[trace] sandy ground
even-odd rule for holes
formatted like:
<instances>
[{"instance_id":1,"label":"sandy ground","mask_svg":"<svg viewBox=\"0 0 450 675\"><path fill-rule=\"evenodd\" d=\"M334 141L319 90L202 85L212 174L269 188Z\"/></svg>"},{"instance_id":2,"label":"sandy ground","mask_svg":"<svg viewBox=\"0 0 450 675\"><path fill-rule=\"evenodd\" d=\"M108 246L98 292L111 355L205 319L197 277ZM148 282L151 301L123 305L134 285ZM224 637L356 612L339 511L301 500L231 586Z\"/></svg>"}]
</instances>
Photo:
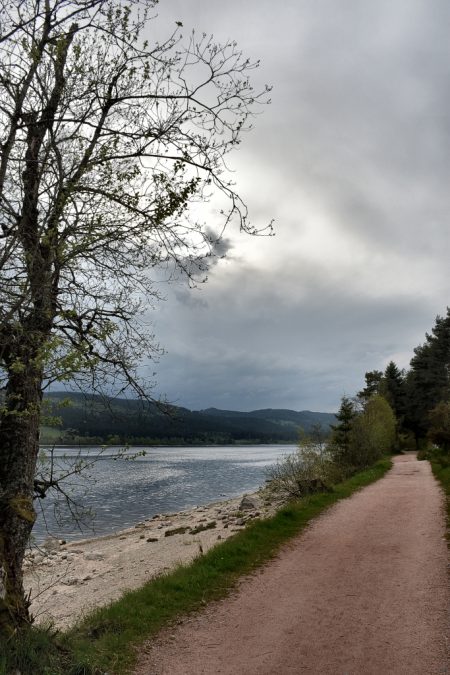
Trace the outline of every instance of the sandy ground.
<instances>
[{"instance_id":1,"label":"sandy ground","mask_svg":"<svg viewBox=\"0 0 450 675\"><path fill-rule=\"evenodd\" d=\"M188 563L195 557L243 528L248 521L273 514L276 507L264 492L248 496L242 507L242 497L177 513L155 516L117 534L64 544L55 539L49 540L42 548L33 550L25 561L25 586L32 599L31 611L37 622L51 621L55 626L62 629L70 626L85 613L97 606L105 605L118 598L126 591L141 586L150 579L173 568L180 563ZM185 528L185 533L173 533L179 528ZM200 527L200 532L192 531Z\"/></svg>"},{"instance_id":2,"label":"sandy ground","mask_svg":"<svg viewBox=\"0 0 450 675\"><path fill-rule=\"evenodd\" d=\"M418 462L413 455L395 458L394 467L385 478L333 507L257 574L244 580L235 594L162 634L158 640L145 646L135 675L285 675L296 674L341 675L434 675L447 673L446 648L449 590L446 572L447 560L442 494L426 462Z\"/></svg>"}]
</instances>

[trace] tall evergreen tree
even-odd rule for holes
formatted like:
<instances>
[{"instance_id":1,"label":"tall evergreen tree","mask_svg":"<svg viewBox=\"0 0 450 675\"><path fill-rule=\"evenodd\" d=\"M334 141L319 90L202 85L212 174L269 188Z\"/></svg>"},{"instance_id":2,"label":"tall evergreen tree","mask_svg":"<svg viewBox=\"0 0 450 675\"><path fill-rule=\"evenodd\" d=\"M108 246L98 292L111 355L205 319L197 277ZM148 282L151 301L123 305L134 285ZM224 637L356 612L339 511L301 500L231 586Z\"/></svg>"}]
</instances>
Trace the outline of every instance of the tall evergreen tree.
<instances>
[{"instance_id":1,"label":"tall evergreen tree","mask_svg":"<svg viewBox=\"0 0 450 675\"><path fill-rule=\"evenodd\" d=\"M363 402L367 402L371 397L379 392L379 388L383 377L383 372L377 370L373 370L365 373L365 379L366 385L364 389L360 391L357 395Z\"/></svg>"},{"instance_id":2,"label":"tall evergreen tree","mask_svg":"<svg viewBox=\"0 0 450 675\"><path fill-rule=\"evenodd\" d=\"M406 423L415 433L417 438L424 438L429 430L430 422L428 413L441 402L450 402L450 308L447 308L447 313L445 317L437 316L435 325L430 334L426 334L426 341L414 350L414 356L411 361L411 369L408 374L406 383L407 397Z\"/></svg>"},{"instance_id":3,"label":"tall evergreen tree","mask_svg":"<svg viewBox=\"0 0 450 675\"><path fill-rule=\"evenodd\" d=\"M388 402L392 409L397 419L398 423L402 423L406 410L406 394L405 375L404 371L400 370L394 362L391 360L385 370L383 378L380 387L380 392Z\"/></svg>"},{"instance_id":4,"label":"tall evergreen tree","mask_svg":"<svg viewBox=\"0 0 450 675\"><path fill-rule=\"evenodd\" d=\"M343 396L341 400L341 406L336 416L338 423L332 426L331 446L335 460L342 466L346 464L346 459L350 451L351 439L351 434L356 413L354 404L348 397Z\"/></svg>"}]
</instances>

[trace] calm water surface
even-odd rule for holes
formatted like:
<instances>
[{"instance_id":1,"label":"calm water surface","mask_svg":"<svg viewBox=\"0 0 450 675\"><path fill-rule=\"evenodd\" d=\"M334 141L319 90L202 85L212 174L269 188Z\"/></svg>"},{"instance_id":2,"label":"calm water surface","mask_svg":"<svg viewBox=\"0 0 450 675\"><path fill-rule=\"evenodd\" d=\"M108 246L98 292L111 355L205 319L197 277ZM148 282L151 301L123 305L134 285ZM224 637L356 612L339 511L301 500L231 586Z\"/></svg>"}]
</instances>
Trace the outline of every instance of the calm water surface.
<instances>
[{"instance_id":1,"label":"calm water surface","mask_svg":"<svg viewBox=\"0 0 450 675\"><path fill-rule=\"evenodd\" d=\"M114 532L158 513L169 513L231 497L254 490L264 483L267 468L284 455L294 450L294 445L257 445L253 446L222 446L130 448L128 455L145 449L146 455L132 460L126 457L114 458L120 448L109 448L101 452L100 448L54 448L54 462L56 471L63 471L79 459L86 461L94 460L83 478L76 475L66 480L68 491L73 502L71 508L81 515L83 522L77 527L67 505L50 495L38 504L38 517L33 533L37 541L42 541L50 534L68 539L73 539ZM79 511L93 511L93 517ZM48 459L43 461L43 466L48 466Z\"/></svg>"}]
</instances>

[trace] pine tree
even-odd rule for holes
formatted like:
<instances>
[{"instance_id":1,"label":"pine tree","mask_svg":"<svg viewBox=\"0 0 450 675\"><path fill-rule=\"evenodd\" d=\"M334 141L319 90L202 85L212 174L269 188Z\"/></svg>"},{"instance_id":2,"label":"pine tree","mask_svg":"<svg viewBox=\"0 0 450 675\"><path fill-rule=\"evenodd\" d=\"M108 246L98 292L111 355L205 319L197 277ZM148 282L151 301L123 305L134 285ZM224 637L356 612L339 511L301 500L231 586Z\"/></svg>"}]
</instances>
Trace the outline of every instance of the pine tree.
<instances>
[{"instance_id":1,"label":"pine tree","mask_svg":"<svg viewBox=\"0 0 450 675\"><path fill-rule=\"evenodd\" d=\"M386 368L384 374L380 387L380 392L389 403L397 419L398 423L401 423L404 417L406 410L406 395L405 376L404 371L401 371L393 361L391 361Z\"/></svg>"},{"instance_id":2,"label":"pine tree","mask_svg":"<svg viewBox=\"0 0 450 675\"><path fill-rule=\"evenodd\" d=\"M425 438L430 426L429 414L441 401L450 402L450 308L447 308L447 315L443 317L437 316L435 325L430 334L426 334L426 341L414 350L414 356L411 361L411 369L407 376L406 385L407 398L406 405L406 424L415 433L417 438Z\"/></svg>"},{"instance_id":3,"label":"pine tree","mask_svg":"<svg viewBox=\"0 0 450 675\"><path fill-rule=\"evenodd\" d=\"M347 397L343 396L341 400L341 406L336 416L338 423L331 426L332 430L331 445L334 458L339 465L344 466L347 464L347 459L350 451L351 439L351 434L356 413L353 402Z\"/></svg>"},{"instance_id":4,"label":"pine tree","mask_svg":"<svg viewBox=\"0 0 450 675\"><path fill-rule=\"evenodd\" d=\"M374 370L365 373L365 379L366 385L364 389L360 391L357 395L362 401L367 402L371 397L379 392L379 388L382 381L383 375L382 371Z\"/></svg>"}]
</instances>

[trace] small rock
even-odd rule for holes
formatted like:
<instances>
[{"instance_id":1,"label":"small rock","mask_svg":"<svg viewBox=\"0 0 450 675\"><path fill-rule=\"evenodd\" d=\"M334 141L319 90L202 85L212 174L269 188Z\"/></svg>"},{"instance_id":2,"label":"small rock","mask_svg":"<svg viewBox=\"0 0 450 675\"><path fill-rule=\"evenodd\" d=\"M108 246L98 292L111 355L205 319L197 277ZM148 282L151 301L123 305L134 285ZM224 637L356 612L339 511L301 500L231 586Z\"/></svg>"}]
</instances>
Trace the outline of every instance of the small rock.
<instances>
[{"instance_id":1,"label":"small rock","mask_svg":"<svg viewBox=\"0 0 450 675\"><path fill-rule=\"evenodd\" d=\"M182 526L169 530L168 529L165 533L165 537L167 537L179 534L183 534L190 528Z\"/></svg>"},{"instance_id":2,"label":"small rock","mask_svg":"<svg viewBox=\"0 0 450 675\"><path fill-rule=\"evenodd\" d=\"M70 586L79 584L79 579L76 577L67 577L67 578L62 580L62 584Z\"/></svg>"},{"instance_id":3,"label":"small rock","mask_svg":"<svg viewBox=\"0 0 450 675\"><path fill-rule=\"evenodd\" d=\"M50 552L50 551L59 549L60 543L59 545L59 540L53 537L48 537L44 542L42 545L42 548Z\"/></svg>"},{"instance_id":4,"label":"small rock","mask_svg":"<svg viewBox=\"0 0 450 675\"><path fill-rule=\"evenodd\" d=\"M244 526L246 523L247 522L246 519L242 518L240 518L235 521L236 526L237 525L240 526Z\"/></svg>"},{"instance_id":5,"label":"small rock","mask_svg":"<svg viewBox=\"0 0 450 675\"><path fill-rule=\"evenodd\" d=\"M217 537L217 540L221 540L222 538L223 537L219 534Z\"/></svg>"},{"instance_id":6,"label":"small rock","mask_svg":"<svg viewBox=\"0 0 450 675\"><path fill-rule=\"evenodd\" d=\"M239 508L240 511L247 510L253 510L257 509L260 505L259 501L257 498L248 496L249 495L244 495L240 503Z\"/></svg>"},{"instance_id":7,"label":"small rock","mask_svg":"<svg viewBox=\"0 0 450 675\"><path fill-rule=\"evenodd\" d=\"M134 525L135 528L141 528L145 527L145 523L144 522L140 522Z\"/></svg>"},{"instance_id":8,"label":"small rock","mask_svg":"<svg viewBox=\"0 0 450 675\"><path fill-rule=\"evenodd\" d=\"M83 577L82 580L83 581L88 581L92 579L92 576L88 575L87 575Z\"/></svg>"},{"instance_id":9,"label":"small rock","mask_svg":"<svg viewBox=\"0 0 450 675\"><path fill-rule=\"evenodd\" d=\"M215 528L217 524L215 520L208 522L205 524L200 524L190 530L190 534L196 534L198 533L206 530Z\"/></svg>"},{"instance_id":10,"label":"small rock","mask_svg":"<svg viewBox=\"0 0 450 675\"><path fill-rule=\"evenodd\" d=\"M118 538L121 540L126 540L126 536L122 536Z\"/></svg>"},{"instance_id":11,"label":"small rock","mask_svg":"<svg viewBox=\"0 0 450 675\"><path fill-rule=\"evenodd\" d=\"M143 534L141 534L139 538L140 539L145 539L145 535Z\"/></svg>"},{"instance_id":12,"label":"small rock","mask_svg":"<svg viewBox=\"0 0 450 675\"><path fill-rule=\"evenodd\" d=\"M150 543L151 542L158 542L159 540L159 538L157 537L149 537L145 540Z\"/></svg>"},{"instance_id":13,"label":"small rock","mask_svg":"<svg viewBox=\"0 0 450 675\"><path fill-rule=\"evenodd\" d=\"M104 554L97 552L91 552L89 553L85 553L84 556L85 560L98 561L104 560L105 557Z\"/></svg>"}]
</instances>

